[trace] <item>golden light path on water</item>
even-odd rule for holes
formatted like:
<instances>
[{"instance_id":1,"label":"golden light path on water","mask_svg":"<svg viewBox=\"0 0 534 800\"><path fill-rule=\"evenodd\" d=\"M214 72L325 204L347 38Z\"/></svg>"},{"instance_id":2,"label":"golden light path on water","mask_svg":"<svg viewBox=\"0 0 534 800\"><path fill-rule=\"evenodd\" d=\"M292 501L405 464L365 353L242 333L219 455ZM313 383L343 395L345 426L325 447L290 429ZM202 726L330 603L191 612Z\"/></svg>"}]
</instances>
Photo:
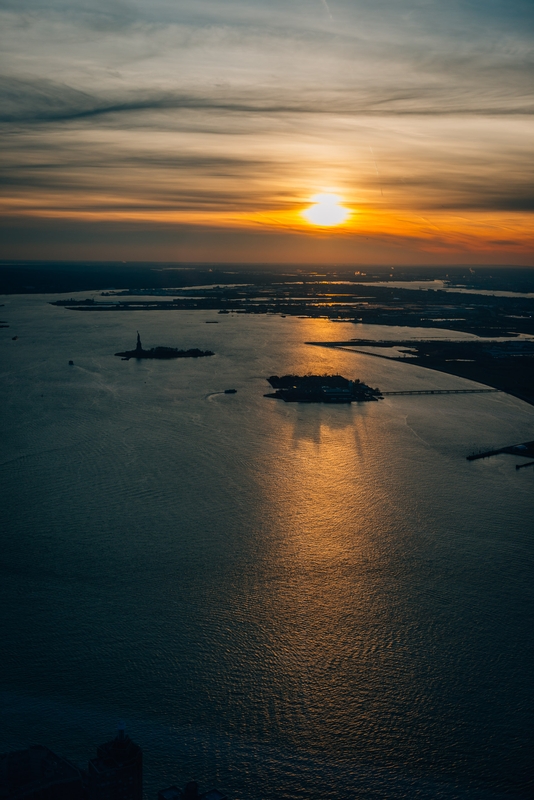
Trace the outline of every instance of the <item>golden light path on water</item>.
<instances>
[{"instance_id":1,"label":"golden light path on water","mask_svg":"<svg viewBox=\"0 0 534 800\"><path fill-rule=\"evenodd\" d=\"M269 590L264 597L267 619L272 619L273 675L289 702L284 712L280 707L276 715L287 716L297 745L308 738L308 723L313 721L315 741L306 741L309 748L330 750L335 744L335 729L345 724L338 710L349 707L358 711L361 741L390 749L392 742L376 729L375 712L365 704L367 697L375 707L392 702L393 689L408 701L418 688L406 673L407 662L397 660L402 641L390 588L395 584L393 557L404 537L402 518L381 475L383 466L376 440L376 425L350 407L337 407L335 417L327 406L295 419L279 420L276 445L261 452L263 508L268 510L266 525L279 533L273 541L269 562L278 566L267 582ZM331 371L347 368L346 354L328 354ZM338 741L337 757L350 758L350 748ZM333 724L328 730L320 723L326 712Z\"/></svg>"}]
</instances>

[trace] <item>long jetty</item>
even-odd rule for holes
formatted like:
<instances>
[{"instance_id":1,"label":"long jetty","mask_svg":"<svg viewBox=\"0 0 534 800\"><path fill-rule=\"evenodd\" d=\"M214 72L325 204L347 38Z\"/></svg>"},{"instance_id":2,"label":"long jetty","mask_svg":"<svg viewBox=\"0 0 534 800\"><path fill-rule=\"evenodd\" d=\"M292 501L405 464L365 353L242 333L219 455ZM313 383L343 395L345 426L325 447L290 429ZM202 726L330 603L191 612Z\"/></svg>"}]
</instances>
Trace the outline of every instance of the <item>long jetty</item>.
<instances>
[{"instance_id":1,"label":"long jetty","mask_svg":"<svg viewBox=\"0 0 534 800\"><path fill-rule=\"evenodd\" d=\"M466 457L469 461L485 458L504 453L526 457L532 457L534 454L534 441L503 447L498 449L472 454ZM526 464L521 466L527 466Z\"/></svg>"},{"instance_id":2,"label":"long jetty","mask_svg":"<svg viewBox=\"0 0 534 800\"><path fill-rule=\"evenodd\" d=\"M490 389L453 389L431 390L415 390L393 391L380 392L383 396L404 395L428 395L451 394L461 394L484 393L494 393L502 391L498 389L488 388Z\"/></svg>"}]
</instances>

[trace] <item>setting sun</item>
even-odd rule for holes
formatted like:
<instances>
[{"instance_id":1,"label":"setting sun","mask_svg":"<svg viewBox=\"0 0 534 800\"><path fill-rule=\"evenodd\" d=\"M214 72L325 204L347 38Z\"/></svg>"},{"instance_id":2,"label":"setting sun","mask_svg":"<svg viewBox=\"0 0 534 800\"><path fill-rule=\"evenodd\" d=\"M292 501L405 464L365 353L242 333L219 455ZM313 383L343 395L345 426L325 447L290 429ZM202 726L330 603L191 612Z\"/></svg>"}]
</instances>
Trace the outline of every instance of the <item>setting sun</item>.
<instances>
[{"instance_id":1,"label":"setting sun","mask_svg":"<svg viewBox=\"0 0 534 800\"><path fill-rule=\"evenodd\" d=\"M311 198L314 204L310 207L302 212L306 220L312 225L328 227L342 224L350 214L350 210L339 204L342 199L339 195L327 193L322 193L316 195Z\"/></svg>"}]
</instances>

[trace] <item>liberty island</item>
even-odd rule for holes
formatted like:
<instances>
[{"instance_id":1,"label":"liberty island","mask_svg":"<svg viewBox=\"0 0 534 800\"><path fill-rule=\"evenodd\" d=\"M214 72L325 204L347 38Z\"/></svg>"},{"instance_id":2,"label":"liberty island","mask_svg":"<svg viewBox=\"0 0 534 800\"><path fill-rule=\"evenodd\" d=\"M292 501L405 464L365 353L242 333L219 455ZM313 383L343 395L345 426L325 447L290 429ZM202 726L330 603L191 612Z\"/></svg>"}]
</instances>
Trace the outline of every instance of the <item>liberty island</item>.
<instances>
[{"instance_id":1,"label":"liberty island","mask_svg":"<svg viewBox=\"0 0 534 800\"><path fill-rule=\"evenodd\" d=\"M205 357L215 355L212 351L208 350L204 351L194 348L186 350L180 350L176 348L164 347L160 346L146 350L143 349L139 332L137 332L137 341L135 350L120 352L114 354L125 360L132 358L141 359L161 359L194 358Z\"/></svg>"}]
</instances>

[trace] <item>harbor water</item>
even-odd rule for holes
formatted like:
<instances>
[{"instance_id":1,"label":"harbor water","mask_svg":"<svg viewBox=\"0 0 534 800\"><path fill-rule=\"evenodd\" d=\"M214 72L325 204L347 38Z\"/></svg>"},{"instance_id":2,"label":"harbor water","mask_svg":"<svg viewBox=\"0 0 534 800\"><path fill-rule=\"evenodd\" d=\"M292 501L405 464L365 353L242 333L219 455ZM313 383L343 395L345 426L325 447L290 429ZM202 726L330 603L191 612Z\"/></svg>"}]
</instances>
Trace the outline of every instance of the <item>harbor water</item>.
<instances>
[{"instance_id":1,"label":"harbor water","mask_svg":"<svg viewBox=\"0 0 534 800\"><path fill-rule=\"evenodd\" d=\"M467 454L534 439L534 407L502 393L388 397L380 401L348 405L288 404L264 397L270 374L337 372L386 391L471 388L478 386L453 376L357 353L310 346L305 342L418 335L413 331L298 318L194 311L81 312L50 306L51 295L4 296L0 316L11 327L0 330L2 541L0 553L1 752L41 742L81 765L114 733L119 719L144 752L146 798L154 800L158 789L196 779L203 789L217 787L233 800L461 798L475 800L532 797L534 475L532 469L514 470L519 457L504 455L468 463ZM213 358L123 361L113 353L134 348L138 329L145 349L157 345L215 351Z\"/></svg>"}]
</instances>

